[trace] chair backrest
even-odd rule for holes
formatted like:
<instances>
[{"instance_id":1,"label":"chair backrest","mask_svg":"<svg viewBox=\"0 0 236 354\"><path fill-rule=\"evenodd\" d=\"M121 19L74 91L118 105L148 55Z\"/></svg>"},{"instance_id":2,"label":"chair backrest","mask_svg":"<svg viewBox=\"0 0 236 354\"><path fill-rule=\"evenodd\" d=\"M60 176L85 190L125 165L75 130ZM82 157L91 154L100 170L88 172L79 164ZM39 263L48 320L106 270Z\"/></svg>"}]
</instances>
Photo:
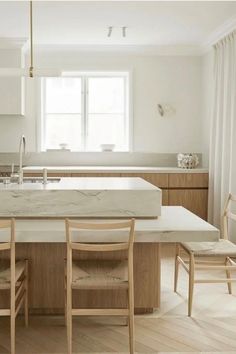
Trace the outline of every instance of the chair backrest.
<instances>
[{"instance_id":1,"label":"chair backrest","mask_svg":"<svg viewBox=\"0 0 236 354\"><path fill-rule=\"evenodd\" d=\"M229 194L229 195L226 201L224 209L223 218L223 238L228 240L229 239L228 226L228 222L229 220L233 220L236 221L236 214L231 211L231 204L235 202L236 202L236 195Z\"/></svg>"},{"instance_id":2,"label":"chair backrest","mask_svg":"<svg viewBox=\"0 0 236 354\"><path fill-rule=\"evenodd\" d=\"M0 251L10 250L10 264L11 284L11 291L15 291L15 219L11 218L13 219L7 220L0 220L0 230L9 230L10 232L9 231L10 236L8 241L0 243Z\"/></svg>"},{"instance_id":3,"label":"chair backrest","mask_svg":"<svg viewBox=\"0 0 236 354\"><path fill-rule=\"evenodd\" d=\"M77 222L70 220L66 219L65 222L66 227L67 249L67 271L70 277L71 282L72 253L73 250L91 252L110 252L127 250L128 254L129 281L133 276L133 251L134 235L135 219L120 222L102 223ZM72 241L71 232L73 230L90 230L95 232L98 231L121 230L127 230L129 234L127 242L111 243L90 243L74 242Z\"/></svg>"},{"instance_id":4,"label":"chair backrest","mask_svg":"<svg viewBox=\"0 0 236 354\"><path fill-rule=\"evenodd\" d=\"M133 247L134 237L134 230L135 220L133 219L126 221L118 222L114 223L98 223L76 222L66 219L65 224L66 222L66 231L67 243L71 248L73 250L99 252L102 252L128 250ZM81 231L86 230L103 231L127 229L129 230L129 237L126 242L112 243L104 243L100 244L75 242L72 242L71 233L72 229Z\"/></svg>"}]
</instances>

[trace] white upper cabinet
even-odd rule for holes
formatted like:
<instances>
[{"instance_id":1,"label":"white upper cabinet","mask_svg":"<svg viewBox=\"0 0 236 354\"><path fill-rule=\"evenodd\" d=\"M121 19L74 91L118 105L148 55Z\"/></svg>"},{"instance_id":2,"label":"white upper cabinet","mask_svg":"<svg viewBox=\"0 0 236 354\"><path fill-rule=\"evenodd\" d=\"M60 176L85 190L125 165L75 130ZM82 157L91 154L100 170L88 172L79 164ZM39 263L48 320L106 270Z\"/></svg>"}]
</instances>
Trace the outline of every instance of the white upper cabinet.
<instances>
[{"instance_id":1,"label":"white upper cabinet","mask_svg":"<svg viewBox=\"0 0 236 354\"><path fill-rule=\"evenodd\" d=\"M11 115L17 115L21 116L24 115L25 87L25 79L20 77L0 77L0 116ZM0 48L0 67L5 68L20 68L22 65L22 53L21 48Z\"/></svg>"}]
</instances>

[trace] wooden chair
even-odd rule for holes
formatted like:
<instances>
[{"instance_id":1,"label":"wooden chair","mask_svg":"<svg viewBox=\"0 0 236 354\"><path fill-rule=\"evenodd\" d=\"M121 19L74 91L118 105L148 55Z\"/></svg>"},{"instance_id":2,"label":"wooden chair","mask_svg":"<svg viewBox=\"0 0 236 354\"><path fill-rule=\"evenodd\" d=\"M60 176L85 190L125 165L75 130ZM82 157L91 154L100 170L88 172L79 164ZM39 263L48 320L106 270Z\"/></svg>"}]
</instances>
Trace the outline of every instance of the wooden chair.
<instances>
[{"instance_id":1,"label":"wooden chair","mask_svg":"<svg viewBox=\"0 0 236 354\"><path fill-rule=\"evenodd\" d=\"M68 354L72 354L72 316L80 315L83 316L122 316L128 318L129 330L129 341L130 353L134 354L134 301L133 268L133 257L134 227L135 223L134 219L127 221L112 223L79 223L67 220L66 225L67 249L66 278L66 314L67 326L68 348ZM117 309L79 309L73 308L72 299L72 290L81 290L83 289L92 290L97 289L110 290L123 289L127 295L127 308ZM99 231L128 229L129 235L128 242L103 244L93 244L73 242L71 238L71 233L72 229L79 230L86 230ZM95 262L91 260L72 262L72 250L91 252L104 252L127 251L127 260L100 260Z\"/></svg>"},{"instance_id":2,"label":"wooden chair","mask_svg":"<svg viewBox=\"0 0 236 354\"><path fill-rule=\"evenodd\" d=\"M0 309L0 316L10 316L11 340L11 354L15 354L15 319L22 305L24 305L25 326L28 326L28 261L26 260L15 262L15 219L5 220L0 221L0 229L4 230L5 229L10 231L10 238L9 242L0 243L0 251L10 250L10 268L6 268L6 266L4 266L4 262L1 262L0 269L0 290L10 290L10 309Z\"/></svg>"},{"instance_id":3,"label":"wooden chair","mask_svg":"<svg viewBox=\"0 0 236 354\"><path fill-rule=\"evenodd\" d=\"M230 211L230 202L236 202L236 197L230 194L226 202L222 219L223 225L223 237L217 242L185 242L176 245L175 264L174 287L174 291L177 292L177 288L179 268L180 263L189 275L188 305L188 316L191 316L192 308L194 284L205 283L227 283L229 294L233 293L231 283L236 282L236 278L231 278L229 271L236 270L236 263L231 259L236 257L236 245L228 240L228 220L230 219L236 221L236 215ZM195 270L224 270L226 274L226 279L195 279ZM187 261L181 257L181 250L190 259Z\"/></svg>"}]
</instances>

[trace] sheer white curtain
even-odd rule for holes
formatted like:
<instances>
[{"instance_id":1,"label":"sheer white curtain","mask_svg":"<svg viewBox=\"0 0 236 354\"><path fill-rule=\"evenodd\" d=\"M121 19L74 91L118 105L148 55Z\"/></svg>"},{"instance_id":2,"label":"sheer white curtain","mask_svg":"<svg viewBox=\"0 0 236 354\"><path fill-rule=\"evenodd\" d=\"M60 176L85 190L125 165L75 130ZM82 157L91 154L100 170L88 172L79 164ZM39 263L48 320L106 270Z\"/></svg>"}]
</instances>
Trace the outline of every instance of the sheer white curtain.
<instances>
[{"instance_id":1,"label":"sheer white curtain","mask_svg":"<svg viewBox=\"0 0 236 354\"><path fill-rule=\"evenodd\" d=\"M214 92L212 112L211 137L210 147L209 170L209 208L208 213L210 222L219 227L220 225L222 212L226 198L229 192L236 193L236 31L235 31L223 39L214 46L215 63L214 72Z\"/></svg>"}]
</instances>

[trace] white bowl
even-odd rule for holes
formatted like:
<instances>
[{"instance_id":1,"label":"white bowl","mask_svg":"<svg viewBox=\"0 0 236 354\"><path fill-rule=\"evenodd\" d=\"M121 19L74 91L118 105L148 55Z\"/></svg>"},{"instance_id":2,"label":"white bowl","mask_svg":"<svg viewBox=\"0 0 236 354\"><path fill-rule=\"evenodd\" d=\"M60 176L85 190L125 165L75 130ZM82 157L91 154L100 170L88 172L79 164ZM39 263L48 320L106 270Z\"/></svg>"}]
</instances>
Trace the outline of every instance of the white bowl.
<instances>
[{"instance_id":1,"label":"white bowl","mask_svg":"<svg viewBox=\"0 0 236 354\"><path fill-rule=\"evenodd\" d=\"M68 145L67 143L61 143L60 142L59 147L64 150L65 149L67 149Z\"/></svg>"},{"instance_id":2,"label":"white bowl","mask_svg":"<svg viewBox=\"0 0 236 354\"><path fill-rule=\"evenodd\" d=\"M114 150L115 146L115 144L101 144L100 146L102 150L102 151L107 152L112 152Z\"/></svg>"}]
</instances>

